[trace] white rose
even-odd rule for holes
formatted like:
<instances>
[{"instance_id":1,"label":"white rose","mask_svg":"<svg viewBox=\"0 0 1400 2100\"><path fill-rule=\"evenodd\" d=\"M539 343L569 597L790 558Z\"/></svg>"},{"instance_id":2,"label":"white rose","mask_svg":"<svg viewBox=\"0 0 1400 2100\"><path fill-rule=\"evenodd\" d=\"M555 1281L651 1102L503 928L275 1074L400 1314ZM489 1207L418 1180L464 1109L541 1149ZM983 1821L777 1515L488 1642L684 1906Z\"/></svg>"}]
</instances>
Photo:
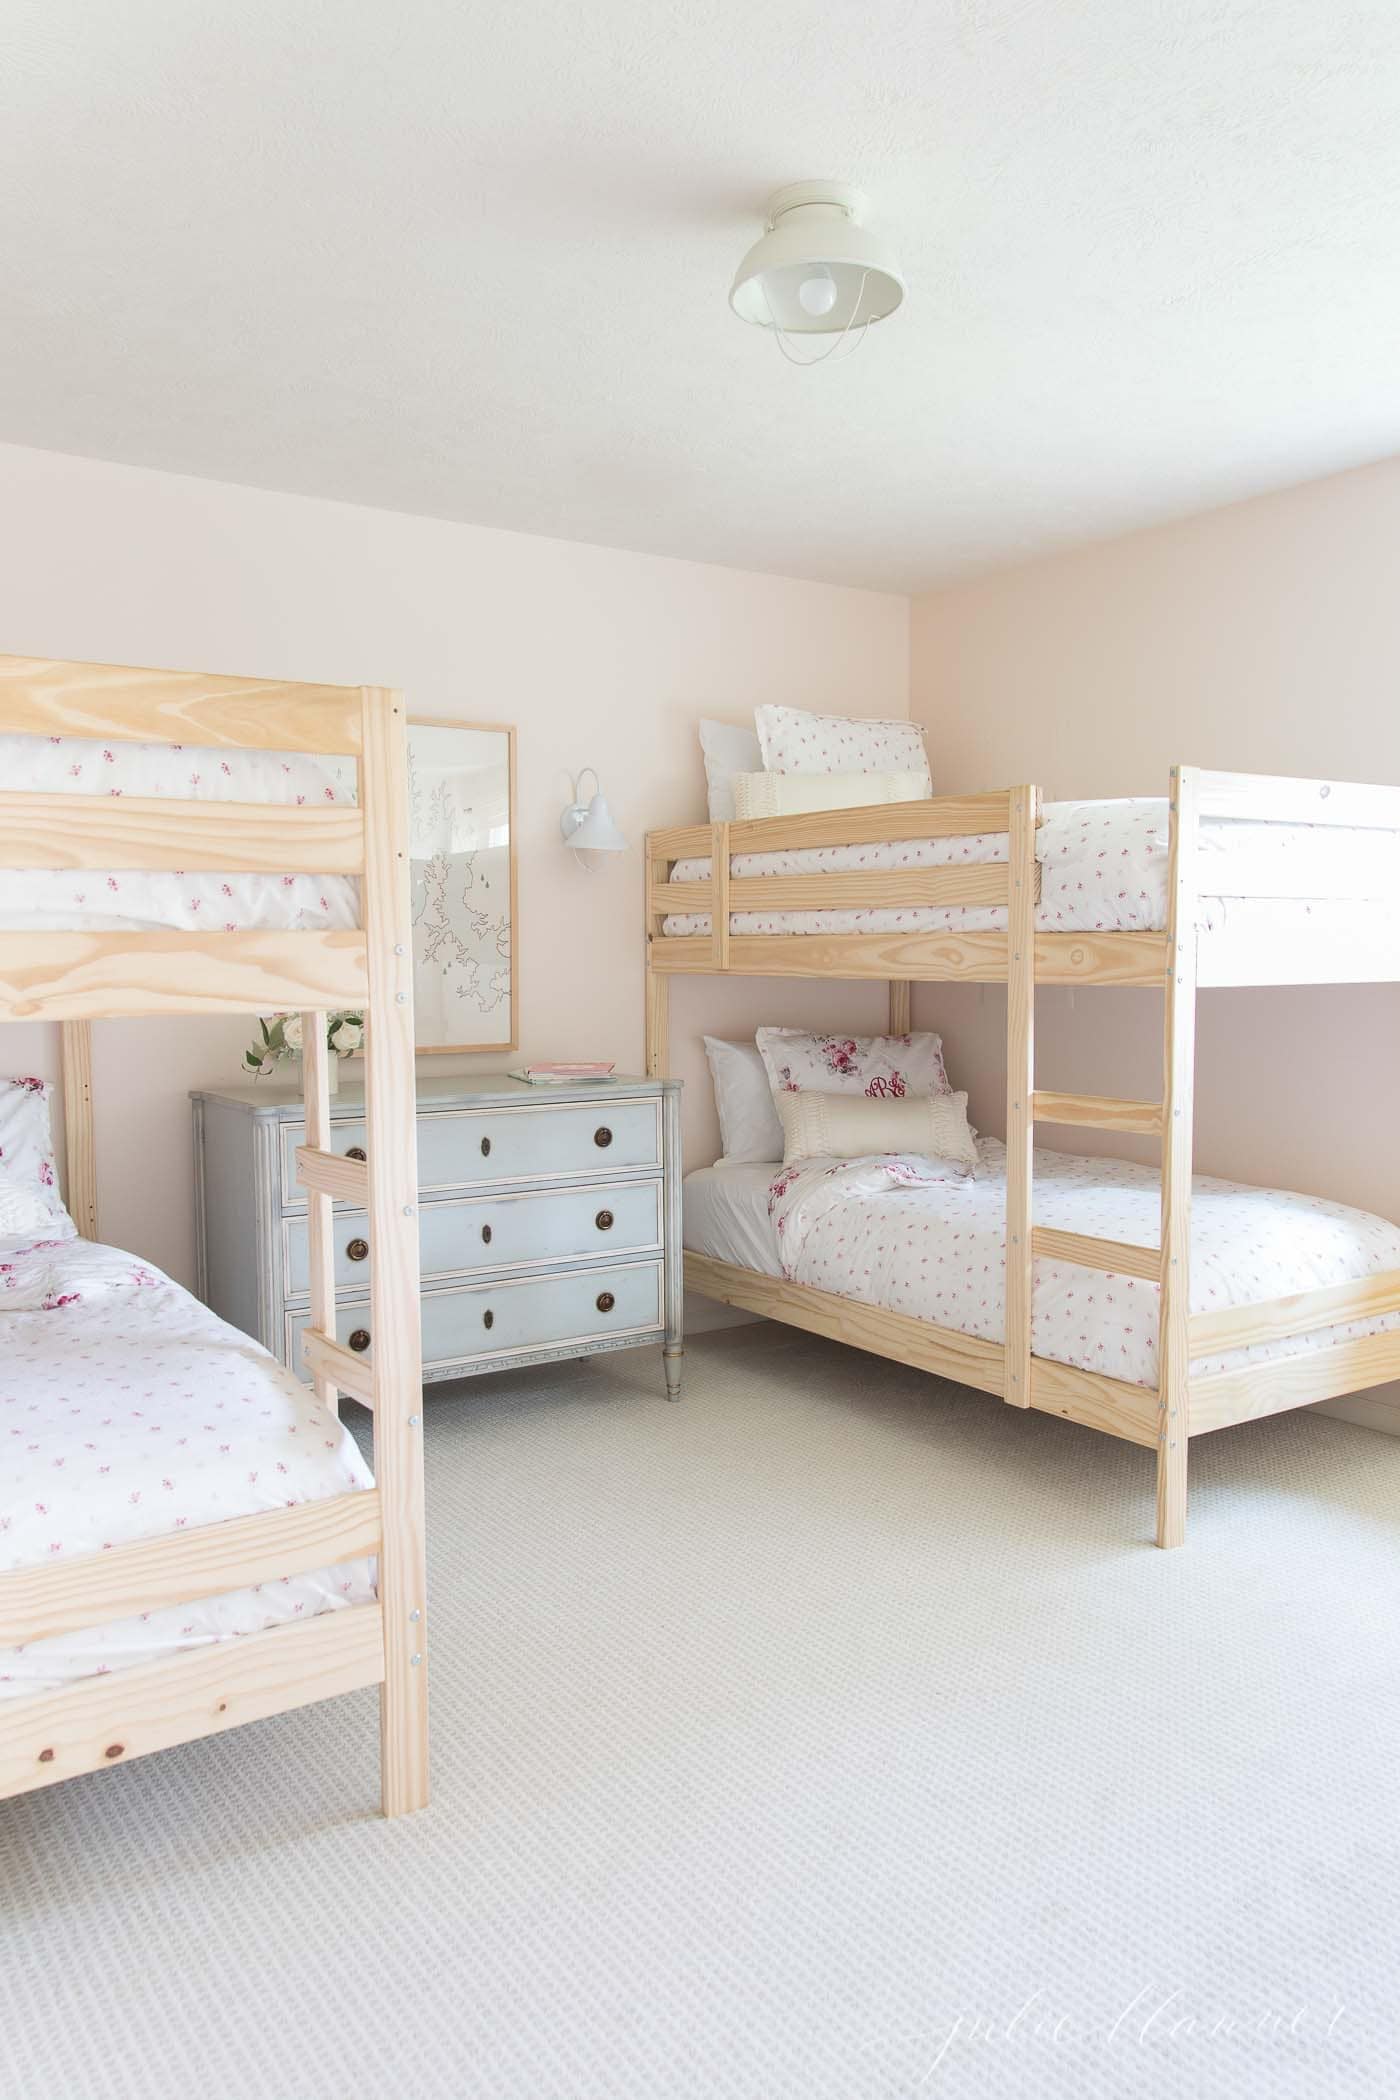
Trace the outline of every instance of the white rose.
<instances>
[{"instance_id":1,"label":"white rose","mask_svg":"<svg viewBox=\"0 0 1400 2100\"><path fill-rule=\"evenodd\" d=\"M337 1053L341 1055L353 1055L361 1049L364 1037L363 1026L358 1022L349 1020L340 1024L335 1033L334 1044Z\"/></svg>"},{"instance_id":2,"label":"white rose","mask_svg":"<svg viewBox=\"0 0 1400 2100\"><path fill-rule=\"evenodd\" d=\"M301 1015L297 1013L289 1016L284 1020L283 1027L284 1040L289 1048L300 1051L303 1047L303 1025Z\"/></svg>"}]
</instances>

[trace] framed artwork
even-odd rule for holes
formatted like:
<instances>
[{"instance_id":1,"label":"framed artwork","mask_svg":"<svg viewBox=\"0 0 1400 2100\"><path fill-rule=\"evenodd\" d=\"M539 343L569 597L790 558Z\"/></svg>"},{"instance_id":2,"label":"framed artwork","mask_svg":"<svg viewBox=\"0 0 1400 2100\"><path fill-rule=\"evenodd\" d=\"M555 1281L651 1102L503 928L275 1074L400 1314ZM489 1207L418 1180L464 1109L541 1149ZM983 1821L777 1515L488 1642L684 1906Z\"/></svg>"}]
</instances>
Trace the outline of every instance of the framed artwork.
<instances>
[{"instance_id":1,"label":"framed artwork","mask_svg":"<svg viewBox=\"0 0 1400 2100\"><path fill-rule=\"evenodd\" d=\"M515 734L513 727L410 718L408 744L416 1048L420 1054L512 1050L518 1045L518 954L516 945Z\"/></svg>"}]
</instances>

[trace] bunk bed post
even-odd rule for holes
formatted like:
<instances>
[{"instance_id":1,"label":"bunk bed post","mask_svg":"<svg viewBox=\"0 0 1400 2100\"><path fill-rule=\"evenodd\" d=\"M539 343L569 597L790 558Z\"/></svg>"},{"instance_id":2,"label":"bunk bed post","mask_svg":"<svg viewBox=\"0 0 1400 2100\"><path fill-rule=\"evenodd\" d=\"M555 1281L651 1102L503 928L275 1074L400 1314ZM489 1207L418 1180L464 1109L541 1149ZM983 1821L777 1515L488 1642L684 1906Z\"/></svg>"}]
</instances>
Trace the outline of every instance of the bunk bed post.
<instances>
[{"instance_id":1,"label":"bunk bed post","mask_svg":"<svg viewBox=\"0 0 1400 2100\"><path fill-rule=\"evenodd\" d=\"M383 1812L390 1816L424 1807L428 1798L426 1612L422 1430L421 1332L415 1309L419 1298L416 1128L406 718L402 696L387 689L362 687L363 745L358 784L366 834L362 916L368 954L369 1002L366 1033L365 1096L374 1388L374 1466L384 1519L378 1583L384 1630L384 1680L381 1690L381 1783Z\"/></svg>"},{"instance_id":2,"label":"bunk bed post","mask_svg":"<svg viewBox=\"0 0 1400 2100\"><path fill-rule=\"evenodd\" d=\"M901 1037L910 1033L912 1025L912 983L908 980L890 980L888 986L888 1033Z\"/></svg>"},{"instance_id":3,"label":"bunk bed post","mask_svg":"<svg viewBox=\"0 0 1400 2100\"><path fill-rule=\"evenodd\" d=\"M307 1202L310 1310L312 1327L334 1339L336 1333L336 1304L332 1226L332 1198L325 1189L307 1188ZM310 1147L327 1153L331 1151L329 1076L330 1051L327 1044L327 1022L324 1012L302 1013L302 1053L305 1142ZM338 1390L333 1379L317 1368L312 1377L317 1399L338 1417Z\"/></svg>"},{"instance_id":4,"label":"bunk bed post","mask_svg":"<svg viewBox=\"0 0 1400 2100\"><path fill-rule=\"evenodd\" d=\"M92 1071L91 1023L84 1021L65 1021L61 1024L61 1064L66 1162L65 1185L67 1207L82 1238L97 1240L96 1173L91 1083Z\"/></svg>"},{"instance_id":5,"label":"bunk bed post","mask_svg":"<svg viewBox=\"0 0 1400 2100\"><path fill-rule=\"evenodd\" d=\"M1034 1061L1034 966L1037 788L1026 784L1009 790L1007 982L1007 1071L1005 1281L1005 1400L1011 1404L1029 1408L1031 1397L1032 1182Z\"/></svg>"},{"instance_id":6,"label":"bunk bed post","mask_svg":"<svg viewBox=\"0 0 1400 2100\"><path fill-rule=\"evenodd\" d=\"M1192 1177L1197 953L1196 864L1200 776L1197 768L1176 767L1171 776L1164 1045L1163 1146L1161 1189L1157 1499L1157 1545L1164 1548L1182 1545L1185 1537L1189 1436L1190 1314L1190 1220Z\"/></svg>"},{"instance_id":7,"label":"bunk bed post","mask_svg":"<svg viewBox=\"0 0 1400 2100\"><path fill-rule=\"evenodd\" d=\"M671 864L669 858L658 858L653 849L652 837L648 835L645 844L644 890L646 958L645 981L645 1069L648 1077L666 1077L669 1054L669 981L652 966L652 945L657 933L657 915L660 908L656 890L669 879Z\"/></svg>"}]
</instances>

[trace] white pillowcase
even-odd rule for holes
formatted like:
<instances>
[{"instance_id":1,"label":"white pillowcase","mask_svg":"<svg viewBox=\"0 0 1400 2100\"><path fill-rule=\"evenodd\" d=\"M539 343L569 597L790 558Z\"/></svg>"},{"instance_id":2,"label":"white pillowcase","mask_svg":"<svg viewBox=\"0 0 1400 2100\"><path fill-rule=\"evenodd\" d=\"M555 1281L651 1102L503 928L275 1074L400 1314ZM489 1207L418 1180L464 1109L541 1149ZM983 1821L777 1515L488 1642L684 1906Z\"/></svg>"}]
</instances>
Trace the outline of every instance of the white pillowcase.
<instances>
[{"instance_id":1,"label":"white pillowcase","mask_svg":"<svg viewBox=\"0 0 1400 2100\"><path fill-rule=\"evenodd\" d=\"M778 1102L784 1134L783 1164L814 1157L849 1159L890 1153L919 1155L944 1163L961 1175L974 1172L977 1161L973 1134L967 1120L967 1093L883 1099L874 1099L842 1093L812 1091L780 1095Z\"/></svg>"},{"instance_id":2,"label":"white pillowcase","mask_svg":"<svg viewBox=\"0 0 1400 2100\"><path fill-rule=\"evenodd\" d=\"M22 1186L10 1175L0 1169L0 1248L15 1242L27 1244L47 1235L48 1215L36 1192Z\"/></svg>"},{"instance_id":3,"label":"white pillowcase","mask_svg":"<svg viewBox=\"0 0 1400 2100\"><path fill-rule=\"evenodd\" d=\"M733 783L736 775L761 769L764 763L754 727L703 718L698 727L707 780L709 818L711 822L733 821L736 816Z\"/></svg>"},{"instance_id":4,"label":"white pillowcase","mask_svg":"<svg viewBox=\"0 0 1400 2100\"><path fill-rule=\"evenodd\" d=\"M835 1092L879 1098L924 1097L951 1092L942 1055L941 1037L933 1033L855 1038L839 1034L820 1035L796 1029L761 1026L755 1037L775 1097L794 1092Z\"/></svg>"},{"instance_id":5,"label":"white pillowcase","mask_svg":"<svg viewBox=\"0 0 1400 2100\"><path fill-rule=\"evenodd\" d=\"M782 706L763 706L754 712L763 770L786 774L912 772L920 776L922 797L933 793L922 729L908 720L877 720L818 715Z\"/></svg>"},{"instance_id":6,"label":"white pillowcase","mask_svg":"<svg viewBox=\"0 0 1400 2100\"><path fill-rule=\"evenodd\" d=\"M50 1120L50 1086L38 1078L0 1079L0 1170L6 1186L28 1200L37 1224L15 1228L20 1233L64 1240L76 1236L76 1229L63 1204L59 1191ZM0 1225L0 1231L10 1236L8 1229Z\"/></svg>"},{"instance_id":7,"label":"white pillowcase","mask_svg":"<svg viewBox=\"0 0 1400 2100\"><path fill-rule=\"evenodd\" d=\"M765 1064L753 1043L736 1043L705 1036L704 1045L713 1083L724 1159L737 1162L778 1162L783 1156L783 1129L776 1110Z\"/></svg>"},{"instance_id":8,"label":"white pillowcase","mask_svg":"<svg viewBox=\"0 0 1400 2100\"><path fill-rule=\"evenodd\" d=\"M774 772L740 773L733 777L732 788L737 817L741 820L892 804L923 799L928 794L928 773L912 772L799 774Z\"/></svg>"}]
</instances>

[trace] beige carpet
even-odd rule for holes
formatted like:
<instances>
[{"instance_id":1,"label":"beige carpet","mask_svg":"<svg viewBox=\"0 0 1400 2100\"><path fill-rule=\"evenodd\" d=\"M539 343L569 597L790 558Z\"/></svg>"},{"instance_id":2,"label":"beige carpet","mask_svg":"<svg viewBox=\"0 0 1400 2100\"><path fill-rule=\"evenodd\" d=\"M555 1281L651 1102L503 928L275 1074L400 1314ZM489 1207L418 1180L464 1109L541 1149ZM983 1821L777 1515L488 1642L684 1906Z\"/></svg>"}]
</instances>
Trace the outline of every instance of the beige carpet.
<instances>
[{"instance_id":1,"label":"beige carpet","mask_svg":"<svg viewBox=\"0 0 1400 2100\"><path fill-rule=\"evenodd\" d=\"M654 1355L615 1356L434 1395L428 1422L435 1629L433 1809L406 1824L375 1819L374 1699L364 1694L0 1806L0 2092L6 2100L368 2100L381 2095L503 2100L899 2100L899 2096L1393 2096L1400 2092L1400 1440L1303 1414L1212 1437L1195 1454L1191 1543L1174 1556L1150 1549L1152 1467L1143 1452L776 1329L711 1337L691 1349L686 1402L667 1408Z\"/></svg>"}]
</instances>

